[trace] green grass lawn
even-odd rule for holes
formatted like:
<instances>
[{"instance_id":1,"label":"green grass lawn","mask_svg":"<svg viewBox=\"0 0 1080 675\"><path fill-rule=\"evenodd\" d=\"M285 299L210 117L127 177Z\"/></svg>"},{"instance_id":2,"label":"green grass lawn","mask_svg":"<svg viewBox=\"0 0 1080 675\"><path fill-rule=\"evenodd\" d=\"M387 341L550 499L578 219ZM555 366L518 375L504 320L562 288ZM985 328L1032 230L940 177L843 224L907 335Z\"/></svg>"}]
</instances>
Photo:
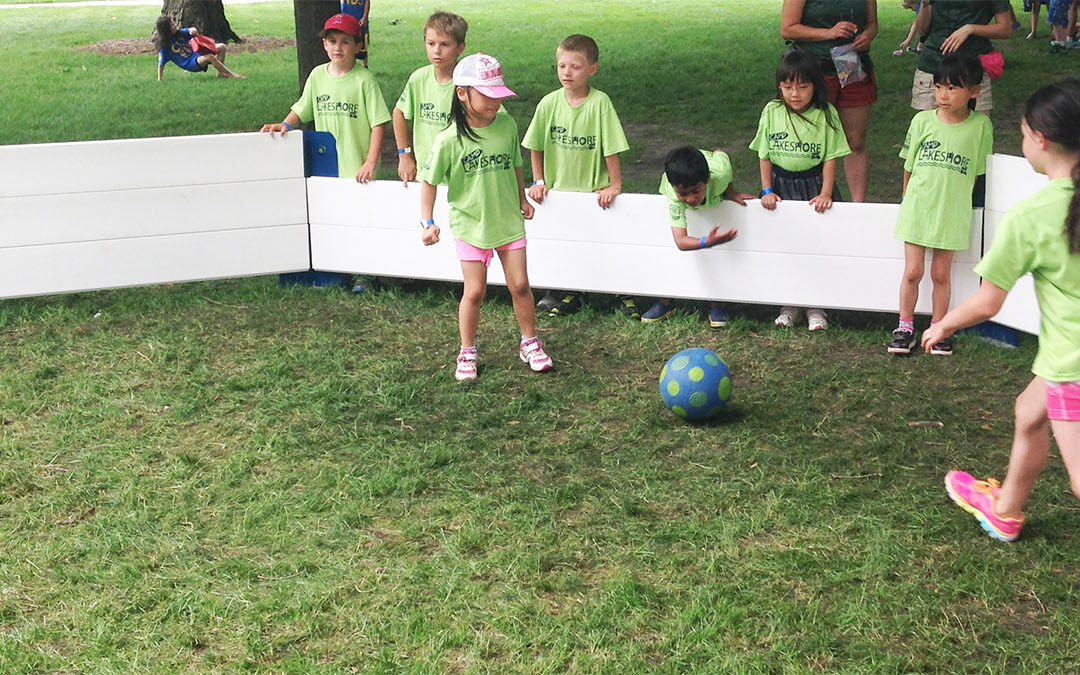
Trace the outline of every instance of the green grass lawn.
<instances>
[{"instance_id":1,"label":"green grass lawn","mask_svg":"<svg viewBox=\"0 0 1080 675\"><path fill-rule=\"evenodd\" d=\"M532 376L516 357L516 329L506 291L493 288L480 323L481 379L467 387L453 381L457 285L402 283L356 297L341 289L281 288L261 278L0 301L0 672L553 672L1071 672L1080 636L1075 608L1080 510L1056 453L1037 488L1019 544L999 545L945 498L942 475L953 467L1002 476L1012 432L1012 400L1028 380L1035 340L1009 351L961 337L955 357L894 359L883 354L892 317L837 311L824 335L774 328L771 308L742 306L728 330L711 332L690 304L672 321L648 326L619 320L601 298L572 318L539 322L556 371ZM757 169L746 147L771 88L779 1L695 3L696 20L674 2L514 2L519 29L505 27L506 3L462 2L458 8L472 23L470 47L499 55L520 98L507 106L523 125L539 97L554 87L550 52L565 33L592 32L602 44L602 68L595 84L611 93L631 134L631 189L652 191L664 149L681 142L726 146L735 157L737 182L754 189ZM233 65L251 79L238 83L184 75L174 68L157 84L153 57L78 53L75 44L148 35L155 8L63 9L0 10L0 67L6 76L0 140L15 143L250 130L280 117L297 94L294 53L237 54ZM874 112L872 196L888 200L896 191L900 162L893 158L911 114L905 100L915 59L889 57L911 14L883 2L878 58L882 97ZM735 397L718 421L684 425L663 408L655 384L666 357L691 344L715 349L734 370ZM410 2L376 7L372 64L389 100L423 58L418 29L431 6ZM1016 112L1026 92L1053 75L1040 46L1016 38L1006 47L1010 70L995 88L998 150L1017 153ZM289 4L228 7L238 34L290 36Z\"/></svg>"}]
</instances>

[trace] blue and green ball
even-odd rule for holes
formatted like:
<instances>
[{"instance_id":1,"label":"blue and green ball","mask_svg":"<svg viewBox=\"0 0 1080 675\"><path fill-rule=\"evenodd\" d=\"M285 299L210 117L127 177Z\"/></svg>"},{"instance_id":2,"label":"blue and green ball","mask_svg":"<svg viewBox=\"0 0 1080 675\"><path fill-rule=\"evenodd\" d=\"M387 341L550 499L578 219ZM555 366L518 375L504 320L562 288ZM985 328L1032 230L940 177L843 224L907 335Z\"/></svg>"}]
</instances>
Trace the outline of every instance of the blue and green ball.
<instances>
[{"instance_id":1,"label":"blue and green ball","mask_svg":"<svg viewBox=\"0 0 1080 675\"><path fill-rule=\"evenodd\" d=\"M727 365L712 351L704 348L691 348L678 352L669 359L660 374L659 390L665 404L674 414L688 421L703 421L715 415L730 399L732 392L732 379Z\"/></svg>"}]
</instances>

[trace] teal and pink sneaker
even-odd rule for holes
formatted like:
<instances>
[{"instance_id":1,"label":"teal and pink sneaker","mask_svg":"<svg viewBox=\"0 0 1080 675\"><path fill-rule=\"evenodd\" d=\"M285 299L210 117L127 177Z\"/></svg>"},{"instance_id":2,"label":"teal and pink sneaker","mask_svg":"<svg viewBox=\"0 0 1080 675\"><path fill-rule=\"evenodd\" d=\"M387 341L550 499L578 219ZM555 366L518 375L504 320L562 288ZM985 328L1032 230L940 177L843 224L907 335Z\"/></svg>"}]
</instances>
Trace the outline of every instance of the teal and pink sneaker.
<instances>
[{"instance_id":1,"label":"teal and pink sneaker","mask_svg":"<svg viewBox=\"0 0 1080 675\"><path fill-rule=\"evenodd\" d=\"M994 504L1001 484L995 479L977 480L970 474L960 471L949 471L945 478L945 487L950 497L956 504L976 517L983 529L992 537L1000 541L1009 542L1015 541L1019 536L1025 519L1001 518L994 511Z\"/></svg>"}]
</instances>

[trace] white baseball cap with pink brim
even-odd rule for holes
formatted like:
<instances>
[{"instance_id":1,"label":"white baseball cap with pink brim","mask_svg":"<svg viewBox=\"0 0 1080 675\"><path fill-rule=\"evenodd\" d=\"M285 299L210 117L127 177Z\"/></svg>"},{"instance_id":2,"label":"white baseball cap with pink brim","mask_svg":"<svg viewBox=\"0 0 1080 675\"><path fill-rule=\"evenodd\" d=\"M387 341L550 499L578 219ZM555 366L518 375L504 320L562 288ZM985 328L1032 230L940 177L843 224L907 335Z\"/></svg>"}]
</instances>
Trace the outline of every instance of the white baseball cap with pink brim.
<instances>
[{"instance_id":1,"label":"white baseball cap with pink brim","mask_svg":"<svg viewBox=\"0 0 1080 675\"><path fill-rule=\"evenodd\" d=\"M481 53L475 53L460 60L453 71L453 83L457 86L468 86L491 98L499 99L516 96L515 92L505 86L501 65L495 57Z\"/></svg>"}]
</instances>

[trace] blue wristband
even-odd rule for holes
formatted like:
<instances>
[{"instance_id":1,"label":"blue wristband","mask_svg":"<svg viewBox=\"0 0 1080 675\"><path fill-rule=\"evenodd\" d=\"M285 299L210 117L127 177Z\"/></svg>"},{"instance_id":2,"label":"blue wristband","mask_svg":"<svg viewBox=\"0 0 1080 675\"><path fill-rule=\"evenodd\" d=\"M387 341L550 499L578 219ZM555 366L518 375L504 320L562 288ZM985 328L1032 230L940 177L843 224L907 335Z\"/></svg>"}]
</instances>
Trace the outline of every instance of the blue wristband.
<instances>
[{"instance_id":1,"label":"blue wristband","mask_svg":"<svg viewBox=\"0 0 1080 675\"><path fill-rule=\"evenodd\" d=\"M706 246L707 236L703 236L700 238L699 245L700 243L700 248L704 249Z\"/></svg>"},{"instance_id":2,"label":"blue wristband","mask_svg":"<svg viewBox=\"0 0 1080 675\"><path fill-rule=\"evenodd\" d=\"M760 195L758 196L763 197L768 194L774 194L774 190L772 187L768 187L761 190Z\"/></svg>"},{"instance_id":3,"label":"blue wristband","mask_svg":"<svg viewBox=\"0 0 1080 675\"><path fill-rule=\"evenodd\" d=\"M425 229L428 227L434 226L436 222L432 219L428 219L426 220L421 220L422 227Z\"/></svg>"},{"instance_id":4,"label":"blue wristband","mask_svg":"<svg viewBox=\"0 0 1080 675\"><path fill-rule=\"evenodd\" d=\"M287 131L291 131L293 128L290 124L284 121L281 124L285 127Z\"/></svg>"}]
</instances>

